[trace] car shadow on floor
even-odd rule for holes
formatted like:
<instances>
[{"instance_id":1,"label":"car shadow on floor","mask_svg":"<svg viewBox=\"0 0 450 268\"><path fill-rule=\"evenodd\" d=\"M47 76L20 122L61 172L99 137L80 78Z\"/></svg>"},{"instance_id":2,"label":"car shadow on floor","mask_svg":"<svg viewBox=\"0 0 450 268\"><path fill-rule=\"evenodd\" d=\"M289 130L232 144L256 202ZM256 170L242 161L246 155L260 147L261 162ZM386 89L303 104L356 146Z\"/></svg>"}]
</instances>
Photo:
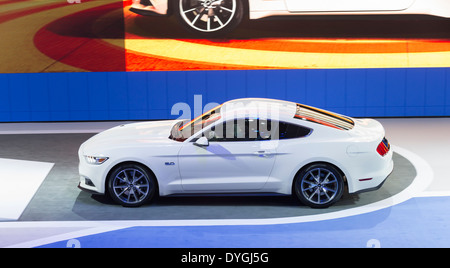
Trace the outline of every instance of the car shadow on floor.
<instances>
[{"instance_id":1,"label":"car shadow on floor","mask_svg":"<svg viewBox=\"0 0 450 268\"><path fill-rule=\"evenodd\" d=\"M131 207L123 207L115 203L109 196L97 195L92 195L84 192L80 192L73 207L72 212L86 220L175 220L198 219L262 219L273 218L294 217L332 212L354 207L362 204L358 195L353 195L345 194L340 201L328 208L322 209L314 209L301 204L298 199L292 196L276 195L246 195L194 196L181 196L157 197L152 201L140 207L135 208Z\"/></svg>"},{"instance_id":2,"label":"car shadow on floor","mask_svg":"<svg viewBox=\"0 0 450 268\"><path fill-rule=\"evenodd\" d=\"M275 195L253 195L247 196L232 194L234 195L184 196L157 197L152 202L137 208L123 207L114 203L108 196L93 195L80 191L71 211L85 220L168 220L211 219L259 219L293 217L321 214L349 209L371 204L391 197L407 188L414 180L417 175L415 169L409 161L401 155L394 153L394 171L379 190L358 194L347 194L347 190L339 202L325 209L315 209L302 205L295 197Z\"/></svg>"},{"instance_id":3,"label":"car shadow on floor","mask_svg":"<svg viewBox=\"0 0 450 268\"><path fill-rule=\"evenodd\" d=\"M350 16L305 16L271 17L259 20L246 20L234 31L226 36L214 39L218 42L222 42L228 39L239 39L243 40L273 38L342 38L407 39L450 39L450 20L438 17L419 15L382 15L362 16L354 15ZM180 26L175 18L171 17L166 18L156 17L132 16L125 19L126 31L131 34L143 38L199 39L198 36L187 31ZM165 27L148 27L155 24L165 25Z\"/></svg>"}]
</instances>

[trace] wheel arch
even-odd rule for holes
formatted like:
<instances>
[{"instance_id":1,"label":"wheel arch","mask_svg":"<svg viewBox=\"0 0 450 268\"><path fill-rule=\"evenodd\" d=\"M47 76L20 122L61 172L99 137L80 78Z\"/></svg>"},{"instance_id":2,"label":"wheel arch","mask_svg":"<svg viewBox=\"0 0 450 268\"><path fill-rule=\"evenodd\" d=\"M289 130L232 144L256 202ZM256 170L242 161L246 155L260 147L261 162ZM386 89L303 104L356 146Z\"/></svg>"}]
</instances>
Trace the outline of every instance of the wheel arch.
<instances>
[{"instance_id":1,"label":"wheel arch","mask_svg":"<svg viewBox=\"0 0 450 268\"><path fill-rule=\"evenodd\" d=\"M111 174L115 171L114 170L120 166L125 165L137 165L141 167L151 174L154 178L156 182L156 185L155 194L159 195L159 184L158 179L154 172L146 165L140 162L136 161L122 161L124 162L120 162L111 167L106 176L105 183L104 188L105 186L105 192L106 194L110 194L108 185L110 178Z\"/></svg>"},{"instance_id":2,"label":"wheel arch","mask_svg":"<svg viewBox=\"0 0 450 268\"><path fill-rule=\"evenodd\" d=\"M291 194L294 194L295 192L294 188L295 186L295 182L297 177L302 171L307 169L308 168L313 165L320 164L324 164L329 165L336 169L340 174L342 177L344 182L344 186L348 189L348 180L346 175L342 169L337 165L333 163L326 161L315 161L304 165L300 168L298 170L295 174L292 180L291 190Z\"/></svg>"}]
</instances>

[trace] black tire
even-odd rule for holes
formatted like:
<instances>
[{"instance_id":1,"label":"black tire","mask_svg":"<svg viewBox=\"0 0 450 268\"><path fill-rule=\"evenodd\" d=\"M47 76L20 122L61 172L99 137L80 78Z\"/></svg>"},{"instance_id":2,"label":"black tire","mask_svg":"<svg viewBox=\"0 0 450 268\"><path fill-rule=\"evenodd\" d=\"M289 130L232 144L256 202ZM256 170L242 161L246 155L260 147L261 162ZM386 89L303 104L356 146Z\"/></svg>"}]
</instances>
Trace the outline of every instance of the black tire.
<instances>
[{"instance_id":1,"label":"black tire","mask_svg":"<svg viewBox=\"0 0 450 268\"><path fill-rule=\"evenodd\" d=\"M344 181L340 172L332 165L323 163L314 164L305 168L298 173L294 181L293 187L296 196L303 204L313 208L326 208L337 202L342 197L344 189Z\"/></svg>"},{"instance_id":2,"label":"black tire","mask_svg":"<svg viewBox=\"0 0 450 268\"><path fill-rule=\"evenodd\" d=\"M173 9L176 16L183 26L190 31L204 37L220 37L234 30L241 22L244 16L245 11L244 0L173 0Z\"/></svg>"},{"instance_id":3,"label":"black tire","mask_svg":"<svg viewBox=\"0 0 450 268\"><path fill-rule=\"evenodd\" d=\"M110 174L108 178L108 192L112 199L117 203L125 207L138 207L153 199L155 195L157 187L156 180L151 172L142 166L137 164L124 164L115 168Z\"/></svg>"}]
</instances>

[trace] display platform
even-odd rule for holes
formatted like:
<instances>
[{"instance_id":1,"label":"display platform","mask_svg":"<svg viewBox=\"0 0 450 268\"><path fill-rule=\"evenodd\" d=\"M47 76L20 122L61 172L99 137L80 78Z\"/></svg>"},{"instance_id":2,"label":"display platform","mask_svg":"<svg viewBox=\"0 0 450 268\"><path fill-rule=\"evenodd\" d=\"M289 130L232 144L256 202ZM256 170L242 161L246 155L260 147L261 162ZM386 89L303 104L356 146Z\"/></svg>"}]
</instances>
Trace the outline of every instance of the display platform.
<instances>
[{"instance_id":1,"label":"display platform","mask_svg":"<svg viewBox=\"0 0 450 268\"><path fill-rule=\"evenodd\" d=\"M296 199L290 196L258 195L249 196L235 195L218 196L160 197L153 202L138 208L125 208L114 203L108 196L94 195L81 191L77 187L79 181L77 152L80 144L94 134L40 134L38 135L3 135L2 139L11 149L2 150L0 157L6 158L19 159L29 156L35 161L39 160L45 162L54 163L54 166L31 201L18 220L23 221L98 220L170 220L201 219L246 219L292 217L327 213L362 206L388 198L400 192L409 186L416 176L415 168L407 159L395 152L394 156L395 169L382 188L377 191L358 194L346 195L336 204L328 209L318 210L301 205Z\"/></svg>"},{"instance_id":2,"label":"display platform","mask_svg":"<svg viewBox=\"0 0 450 268\"><path fill-rule=\"evenodd\" d=\"M328 209L312 209L302 206L293 198L281 196L219 196L197 197L169 197L159 198L147 205L137 208L125 208L113 203L109 198L87 194L77 189L78 177L77 169L78 161L76 153L79 145L97 132L101 127L92 125L92 133L82 133L62 127L62 133L57 133L57 124L39 128L35 125L29 125L28 130L20 124L10 124L0 137L4 149L0 153L0 158L32 161L54 164L52 168L19 218L0 222L0 247L64 247L68 246L95 247L324 247L361 247L375 245L369 241L376 241L385 247L432 245L441 246L450 245L447 241L434 239L449 231L446 221L450 216L442 210L450 201L450 186L445 178L445 158L437 148L448 148L448 118L429 119L381 119L393 146L395 170L379 191L350 195L345 195L343 199ZM414 142L424 134L416 129L426 130L433 142L419 145ZM316 235L316 239L307 238L312 232ZM31 134L18 135L14 131Z\"/></svg>"},{"instance_id":3,"label":"display platform","mask_svg":"<svg viewBox=\"0 0 450 268\"><path fill-rule=\"evenodd\" d=\"M335 205L323 210L314 209L304 206L290 196L259 195L247 196L243 195L171 197L159 197L153 202L136 209L126 208L116 204L107 196L94 195L81 191L77 187L79 181L77 152L80 145L95 134L43 134L21 135L2 135L1 140L9 146L0 152L0 157L14 159L27 159L55 164L36 193L33 198L18 220L25 221L92 220L140 220L207 219L241 219L291 217L327 213L362 206L388 198L400 192L409 186L416 176L416 172L412 163L398 153L394 153L394 170L382 188L377 191L358 194L346 195Z\"/></svg>"}]
</instances>

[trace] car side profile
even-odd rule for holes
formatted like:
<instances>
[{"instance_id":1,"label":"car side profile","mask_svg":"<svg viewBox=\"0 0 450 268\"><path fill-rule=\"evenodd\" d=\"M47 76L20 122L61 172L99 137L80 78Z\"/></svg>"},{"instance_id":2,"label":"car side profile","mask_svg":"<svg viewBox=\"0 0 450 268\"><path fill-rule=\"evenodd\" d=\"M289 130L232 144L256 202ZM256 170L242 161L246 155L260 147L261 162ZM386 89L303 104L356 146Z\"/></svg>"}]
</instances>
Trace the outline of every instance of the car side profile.
<instances>
[{"instance_id":1,"label":"car side profile","mask_svg":"<svg viewBox=\"0 0 450 268\"><path fill-rule=\"evenodd\" d=\"M192 120L173 120L142 122L118 126L95 135L80 146L79 157L80 188L93 193L110 195L114 201L124 206L141 206L156 196L241 193L272 193L295 196L305 205L316 208L328 207L338 201L345 191L356 193L378 189L393 170L392 152L382 125L374 119L355 119L320 109L292 102L268 99L238 99L222 104Z\"/></svg>"},{"instance_id":2,"label":"car side profile","mask_svg":"<svg viewBox=\"0 0 450 268\"><path fill-rule=\"evenodd\" d=\"M196 33L208 36L222 35L231 31L237 27L245 16L252 20L273 16L312 15L333 15L406 14L414 14L429 15L450 18L450 2L446 0L332 0L209 0L133 0L130 10L135 13L146 16L158 15L163 16L174 14L183 26Z\"/></svg>"}]
</instances>

